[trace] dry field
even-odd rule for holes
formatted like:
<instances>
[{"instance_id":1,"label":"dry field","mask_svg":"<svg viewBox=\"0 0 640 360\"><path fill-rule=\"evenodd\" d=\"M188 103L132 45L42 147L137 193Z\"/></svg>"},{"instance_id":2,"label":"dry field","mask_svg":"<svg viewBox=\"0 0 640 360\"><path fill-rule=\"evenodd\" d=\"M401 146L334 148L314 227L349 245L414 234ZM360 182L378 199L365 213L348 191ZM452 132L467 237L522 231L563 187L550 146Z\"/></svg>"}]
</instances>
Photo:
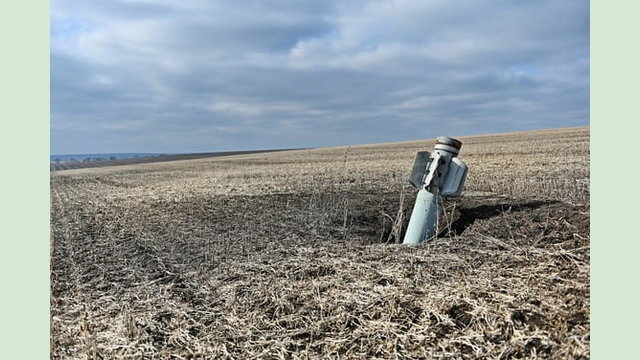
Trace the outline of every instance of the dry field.
<instances>
[{"instance_id":1,"label":"dry field","mask_svg":"<svg viewBox=\"0 0 640 360\"><path fill-rule=\"evenodd\" d=\"M123 165L147 163L154 163L170 161L185 160L216 157L234 155L252 154L282 151L285 149L275 149L271 150L236 151L203 153L177 154L169 155L157 155L133 158L114 159L82 160L74 161L50 162L50 170L54 171L74 169L96 167L118 166Z\"/></svg>"},{"instance_id":2,"label":"dry field","mask_svg":"<svg viewBox=\"0 0 640 360\"><path fill-rule=\"evenodd\" d=\"M589 358L589 127L459 138L463 141L460 158L470 166L464 195L450 204L439 238L421 246L407 247L395 243L410 212L416 192L407 183L416 150L432 150L433 140L245 155L171 162L57 171L51 172L51 357L56 359L187 358L226 359L262 358L405 359L444 358L450 359Z\"/></svg>"}]
</instances>

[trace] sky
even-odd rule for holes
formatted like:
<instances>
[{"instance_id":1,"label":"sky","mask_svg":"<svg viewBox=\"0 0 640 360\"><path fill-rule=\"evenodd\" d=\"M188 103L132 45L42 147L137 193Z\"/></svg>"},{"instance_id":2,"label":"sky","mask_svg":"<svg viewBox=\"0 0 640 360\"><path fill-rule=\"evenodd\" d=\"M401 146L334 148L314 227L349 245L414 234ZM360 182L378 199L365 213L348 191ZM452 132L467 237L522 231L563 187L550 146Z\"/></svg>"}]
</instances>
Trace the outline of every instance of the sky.
<instances>
[{"instance_id":1,"label":"sky","mask_svg":"<svg viewBox=\"0 0 640 360\"><path fill-rule=\"evenodd\" d=\"M241 0L112 0L106 1L52 0L50 14L50 121L52 154L139 152L175 153L332 146L434 138L439 135L457 136L589 125L589 1L580 0L553 1L495 0L472 1L408 0Z\"/></svg>"}]
</instances>

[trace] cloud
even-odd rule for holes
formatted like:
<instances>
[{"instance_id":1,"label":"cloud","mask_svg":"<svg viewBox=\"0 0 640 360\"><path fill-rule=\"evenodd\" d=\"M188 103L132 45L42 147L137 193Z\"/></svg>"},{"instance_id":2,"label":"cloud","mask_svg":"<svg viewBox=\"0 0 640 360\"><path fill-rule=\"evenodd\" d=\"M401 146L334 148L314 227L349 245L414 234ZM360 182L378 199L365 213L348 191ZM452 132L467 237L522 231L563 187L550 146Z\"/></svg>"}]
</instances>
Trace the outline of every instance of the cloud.
<instances>
[{"instance_id":1,"label":"cloud","mask_svg":"<svg viewBox=\"0 0 640 360\"><path fill-rule=\"evenodd\" d=\"M310 1L123 1L95 2L61 0L51 4L51 153L133 152L178 152L291 147L310 147L434 137L440 134L459 135L589 124L589 4L581 1L461 1Z\"/></svg>"}]
</instances>

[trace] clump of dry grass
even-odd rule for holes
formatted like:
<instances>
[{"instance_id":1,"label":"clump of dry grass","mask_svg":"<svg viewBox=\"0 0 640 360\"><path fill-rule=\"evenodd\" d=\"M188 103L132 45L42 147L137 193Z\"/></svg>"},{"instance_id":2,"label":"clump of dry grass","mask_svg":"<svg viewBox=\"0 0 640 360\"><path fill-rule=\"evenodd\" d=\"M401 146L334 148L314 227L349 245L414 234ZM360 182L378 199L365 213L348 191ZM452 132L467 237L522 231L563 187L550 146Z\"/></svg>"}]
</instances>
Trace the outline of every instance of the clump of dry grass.
<instances>
[{"instance_id":1,"label":"clump of dry grass","mask_svg":"<svg viewBox=\"0 0 640 360\"><path fill-rule=\"evenodd\" d=\"M465 138L461 157L471 168L465 196L447 206L455 208L439 239L412 249L393 244L402 225L397 215L409 216L413 194L405 183L415 150L432 147L432 142L421 142L310 150L159 164L67 171L52 174L52 267L51 272L52 358L488 358L589 358L589 224L588 201L588 128L557 131ZM551 151L562 142L571 142L563 156Z\"/></svg>"}]
</instances>

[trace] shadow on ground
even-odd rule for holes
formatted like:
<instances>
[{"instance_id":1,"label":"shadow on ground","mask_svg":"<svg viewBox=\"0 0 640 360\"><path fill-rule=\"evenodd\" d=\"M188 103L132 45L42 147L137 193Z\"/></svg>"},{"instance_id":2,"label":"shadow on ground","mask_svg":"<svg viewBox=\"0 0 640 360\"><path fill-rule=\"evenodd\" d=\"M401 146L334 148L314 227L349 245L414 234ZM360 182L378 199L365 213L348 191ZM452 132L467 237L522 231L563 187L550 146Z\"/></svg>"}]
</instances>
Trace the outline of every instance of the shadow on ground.
<instances>
[{"instance_id":1,"label":"shadow on ground","mask_svg":"<svg viewBox=\"0 0 640 360\"><path fill-rule=\"evenodd\" d=\"M481 205L467 208L463 207L458 208L459 218L453 222L447 230L443 232L448 236L458 236L463 234L465 230L474 224L478 220L484 220L506 214L510 214L516 212L529 211L533 211L545 206L559 203L559 201L550 201L532 201L523 203L518 201L507 202L503 202L496 204Z\"/></svg>"}]
</instances>

